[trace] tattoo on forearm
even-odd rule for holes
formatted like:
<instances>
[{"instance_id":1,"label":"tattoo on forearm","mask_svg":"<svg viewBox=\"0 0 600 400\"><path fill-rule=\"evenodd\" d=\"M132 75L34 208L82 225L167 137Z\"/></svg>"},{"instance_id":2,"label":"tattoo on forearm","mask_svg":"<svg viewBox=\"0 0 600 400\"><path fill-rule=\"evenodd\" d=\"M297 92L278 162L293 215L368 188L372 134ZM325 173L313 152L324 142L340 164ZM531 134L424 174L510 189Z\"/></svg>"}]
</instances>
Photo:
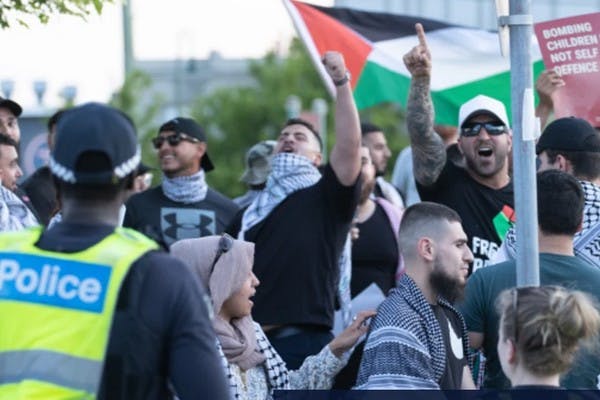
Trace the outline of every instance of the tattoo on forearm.
<instances>
[{"instance_id":1,"label":"tattoo on forearm","mask_svg":"<svg viewBox=\"0 0 600 400\"><path fill-rule=\"evenodd\" d=\"M434 111L429 89L429 78L425 79L413 79L411 82L407 106L407 126L411 141L415 179L421 184L425 186L431 185L436 181L444 166L446 161L446 153L445 146L440 136L435 133L433 127L434 115Z\"/></svg>"}]
</instances>

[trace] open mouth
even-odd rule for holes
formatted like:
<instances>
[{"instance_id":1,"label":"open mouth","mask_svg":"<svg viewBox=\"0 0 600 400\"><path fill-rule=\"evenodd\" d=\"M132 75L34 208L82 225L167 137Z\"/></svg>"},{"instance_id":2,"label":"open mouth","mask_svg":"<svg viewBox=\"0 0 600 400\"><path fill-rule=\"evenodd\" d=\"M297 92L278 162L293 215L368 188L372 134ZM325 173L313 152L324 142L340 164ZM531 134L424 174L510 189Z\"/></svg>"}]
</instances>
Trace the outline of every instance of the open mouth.
<instances>
[{"instance_id":1,"label":"open mouth","mask_svg":"<svg viewBox=\"0 0 600 400\"><path fill-rule=\"evenodd\" d=\"M483 146L478 149L478 155L484 157L488 157L492 156L493 152L493 148L487 146Z\"/></svg>"}]
</instances>

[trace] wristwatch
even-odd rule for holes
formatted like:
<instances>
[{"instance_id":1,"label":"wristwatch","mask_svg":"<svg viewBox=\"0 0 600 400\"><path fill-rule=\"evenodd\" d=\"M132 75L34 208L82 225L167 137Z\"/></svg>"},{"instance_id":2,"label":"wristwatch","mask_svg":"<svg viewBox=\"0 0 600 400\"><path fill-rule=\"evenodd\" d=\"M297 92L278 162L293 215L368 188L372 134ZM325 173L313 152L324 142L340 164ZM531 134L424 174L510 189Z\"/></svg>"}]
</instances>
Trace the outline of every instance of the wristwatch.
<instances>
[{"instance_id":1,"label":"wristwatch","mask_svg":"<svg viewBox=\"0 0 600 400\"><path fill-rule=\"evenodd\" d=\"M335 86L341 86L345 84L350 81L350 73L347 69L343 78L339 80L334 80L333 82Z\"/></svg>"}]
</instances>

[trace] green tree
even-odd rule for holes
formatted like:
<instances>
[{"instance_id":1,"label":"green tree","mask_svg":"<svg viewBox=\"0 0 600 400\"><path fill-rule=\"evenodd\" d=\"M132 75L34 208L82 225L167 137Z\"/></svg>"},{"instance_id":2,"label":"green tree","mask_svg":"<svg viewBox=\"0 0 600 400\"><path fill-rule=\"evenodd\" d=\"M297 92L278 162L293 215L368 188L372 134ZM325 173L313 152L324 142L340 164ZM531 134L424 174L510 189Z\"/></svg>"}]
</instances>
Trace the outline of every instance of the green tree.
<instances>
[{"instance_id":1,"label":"green tree","mask_svg":"<svg viewBox=\"0 0 600 400\"><path fill-rule=\"evenodd\" d=\"M303 46L299 40L293 39L287 57L281 58L272 51L262 59L252 62L250 72L256 83L253 87L222 88L198 100L192 108L193 117L206 128L209 138L209 153L216 166L215 170L206 176L210 185L232 197L237 196L247 189L239 180L244 168L243 161L246 150L260 140L275 139L286 116L285 101L289 95L294 94L300 98L304 109L308 109L315 98L327 99L329 111L333 109L333 103ZM393 105L387 104L364 110L361 116L381 126L386 132L395 153L407 143L406 134L402 134L402 114L399 108ZM329 139L333 134L333 113L329 112L327 124ZM330 139L328 143L330 149L333 144Z\"/></svg>"},{"instance_id":2,"label":"green tree","mask_svg":"<svg viewBox=\"0 0 600 400\"><path fill-rule=\"evenodd\" d=\"M143 162L152 167L157 167L157 162L151 142L151 138L156 134L156 126L155 122L164 103L164 99L161 95L152 94L150 90L152 82L151 77L143 71L137 70L133 70L126 78L121 88L113 94L112 98L108 104L126 113L133 121L136 126L142 149L142 154ZM159 178L158 174L155 174L155 182Z\"/></svg>"},{"instance_id":3,"label":"green tree","mask_svg":"<svg viewBox=\"0 0 600 400\"><path fill-rule=\"evenodd\" d=\"M25 19L28 17L33 17L43 23L47 23L52 14L60 14L76 16L84 18L94 11L99 14L101 13L105 3L113 3L113 0L2 0L0 3L0 27L7 28L16 23L27 26Z\"/></svg>"}]
</instances>

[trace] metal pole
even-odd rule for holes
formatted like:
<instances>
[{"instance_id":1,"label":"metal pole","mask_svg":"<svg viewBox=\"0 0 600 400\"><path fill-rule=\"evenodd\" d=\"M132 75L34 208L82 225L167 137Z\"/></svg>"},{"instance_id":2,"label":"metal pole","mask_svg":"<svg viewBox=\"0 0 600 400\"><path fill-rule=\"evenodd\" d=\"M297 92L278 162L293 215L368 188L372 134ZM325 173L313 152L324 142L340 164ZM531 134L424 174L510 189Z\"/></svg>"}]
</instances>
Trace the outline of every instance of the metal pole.
<instances>
[{"instance_id":1,"label":"metal pole","mask_svg":"<svg viewBox=\"0 0 600 400\"><path fill-rule=\"evenodd\" d=\"M126 77L130 74L133 68L133 46L131 24L131 2L134 0L125 0L122 7L123 38L124 52L124 72Z\"/></svg>"},{"instance_id":2,"label":"metal pole","mask_svg":"<svg viewBox=\"0 0 600 400\"><path fill-rule=\"evenodd\" d=\"M539 261L536 176L535 165L535 143L532 131L533 121L524 120L523 115L533 117L533 97L524 95L528 89L531 94L533 79L531 55L532 31L532 18L530 12L530 0L510 0L510 14L508 21L510 32L511 86L512 117L513 125L513 184L514 182L517 239L517 286L539 286Z\"/></svg>"},{"instance_id":3,"label":"metal pole","mask_svg":"<svg viewBox=\"0 0 600 400\"><path fill-rule=\"evenodd\" d=\"M327 103L324 99L320 98L315 98L312 103L312 110L318 117L319 125L319 129L321 136L323 144L323 150L322 155L323 159L323 163L327 163L328 153L328 143L327 120L327 115L328 107Z\"/></svg>"},{"instance_id":4,"label":"metal pole","mask_svg":"<svg viewBox=\"0 0 600 400\"><path fill-rule=\"evenodd\" d=\"M294 95L290 95L286 98L285 107L286 115L288 119L293 118L298 118L301 112L302 105L301 100L298 96Z\"/></svg>"}]
</instances>

